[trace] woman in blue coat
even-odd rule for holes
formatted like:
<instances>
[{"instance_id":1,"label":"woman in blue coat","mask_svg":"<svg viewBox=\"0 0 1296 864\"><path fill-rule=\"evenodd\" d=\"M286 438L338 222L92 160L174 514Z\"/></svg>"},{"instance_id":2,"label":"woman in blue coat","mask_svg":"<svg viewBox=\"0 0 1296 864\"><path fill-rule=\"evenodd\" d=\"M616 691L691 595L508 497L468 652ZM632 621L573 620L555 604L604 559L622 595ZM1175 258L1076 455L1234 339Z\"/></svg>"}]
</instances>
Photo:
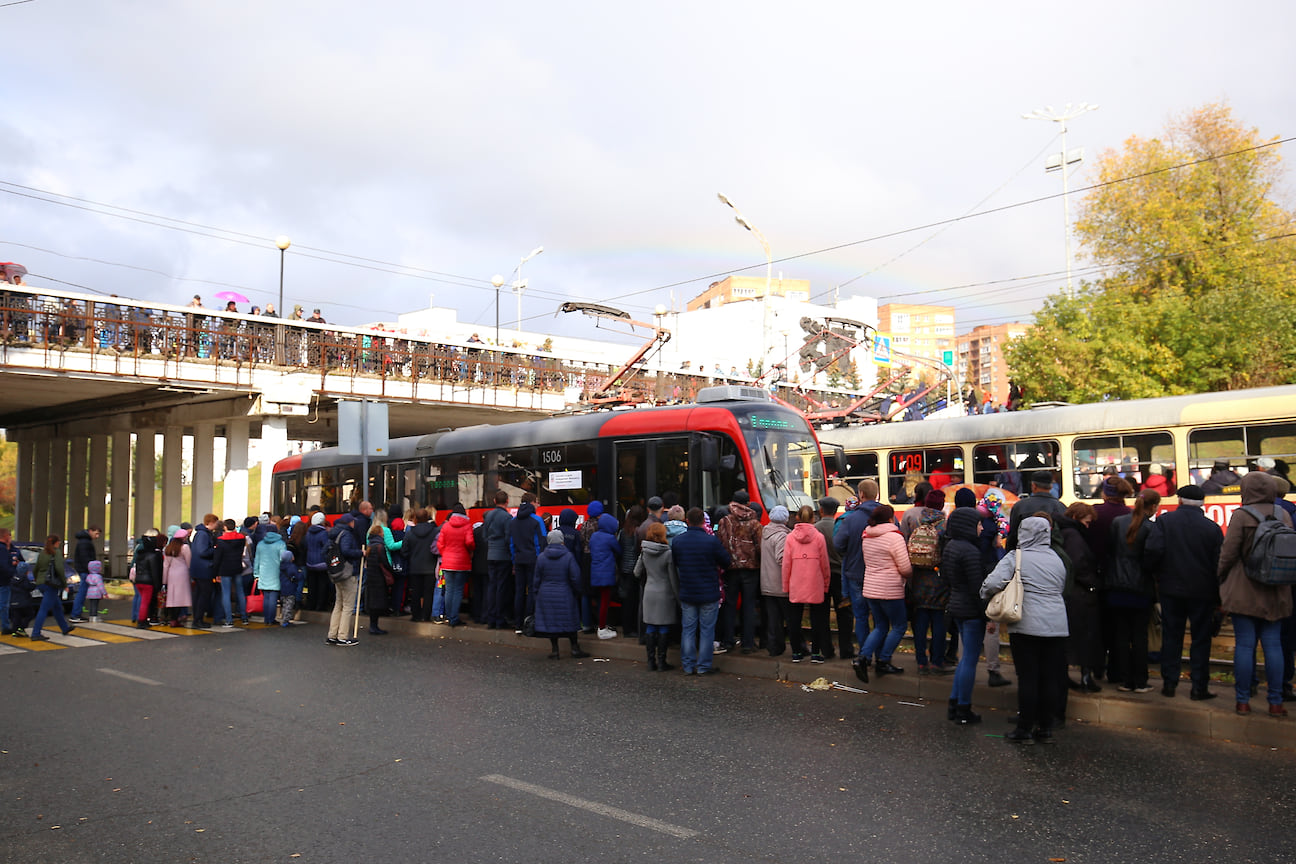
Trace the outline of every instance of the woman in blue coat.
<instances>
[{"instance_id":1,"label":"woman in blue coat","mask_svg":"<svg viewBox=\"0 0 1296 864\"><path fill-rule=\"evenodd\" d=\"M559 659L558 637L566 636L571 644L571 657L578 658L590 656L579 648L577 638L580 622L578 603L580 587L580 572L576 560L564 544L564 536L562 530L554 529L548 533L546 547L537 558L532 586L532 595L534 599L535 635L549 638L552 648L549 659Z\"/></svg>"},{"instance_id":2,"label":"woman in blue coat","mask_svg":"<svg viewBox=\"0 0 1296 864\"><path fill-rule=\"evenodd\" d=\"M590 583L598 597L598 639L616 638L616 631L607 627L607 622L612 590L616 583L621 549L617 534L619 524L616 518L606 513L598 516L597 529L589 537L589 548L591 559Z\"/></svg>"}]
</instances>

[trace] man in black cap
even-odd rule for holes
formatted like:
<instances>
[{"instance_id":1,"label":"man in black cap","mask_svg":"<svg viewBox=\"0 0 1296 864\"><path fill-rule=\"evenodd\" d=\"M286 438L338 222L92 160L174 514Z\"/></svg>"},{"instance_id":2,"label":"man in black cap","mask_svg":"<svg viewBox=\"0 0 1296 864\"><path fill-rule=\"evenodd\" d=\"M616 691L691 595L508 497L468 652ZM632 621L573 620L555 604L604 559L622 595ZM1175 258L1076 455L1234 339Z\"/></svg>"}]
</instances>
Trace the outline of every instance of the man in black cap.
<instances>
[{"instance_id":1,"label":"man in black cap","mask_svg":"<svg viewBox=\"0 0 1296 864\"><path fill-rule=\"evenodd\" d=\"M1200 486L1188 485L1177 489L1179 508L1161 514L1152 522L1145 549L1145 562L1157 573L1162 619L1162 696L1173 697L1180 678L1185 623L1191 628L1190 658L1191 700L1202 701L1218 695L1208 690L1213 611L1220 603L1217 570L1223 536L1222 528L1203 513L1204 493Z\"/></svg>"},{"instance_id":2,"label":"man in black cap","mask_svg":"<svg viewBox=\"0 0 1296 864\"><path fill-rule=\"evenodd\" d=\"M1040 470L1031 475L1031 494L1015 503L1010 514L1010 527L1006 542L1006 550L1011 551L1016 548L1018 528L1022 520L1030 516L1046 514L1052 519L1065 515L1066 507L1051 493L1054 477L1050 471Z\"/></svg>"}]
</instances>

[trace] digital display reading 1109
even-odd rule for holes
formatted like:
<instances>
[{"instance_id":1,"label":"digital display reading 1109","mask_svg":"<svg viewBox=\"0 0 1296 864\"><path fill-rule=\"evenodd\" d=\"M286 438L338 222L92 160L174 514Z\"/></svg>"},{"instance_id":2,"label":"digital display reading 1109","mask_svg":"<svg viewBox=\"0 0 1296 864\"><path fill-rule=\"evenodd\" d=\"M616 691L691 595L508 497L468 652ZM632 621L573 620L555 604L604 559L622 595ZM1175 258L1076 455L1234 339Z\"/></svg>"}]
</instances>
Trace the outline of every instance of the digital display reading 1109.
<instances>
[{"instance_id":1,"label":"digital display reading 1109","mask_svg":"<svg viewBox=\"0 0 1296 864\"><path fill-rule=\"evenodd\" d=\"M750 416L751 424L754 429L771 429L790 430L795 428L791 420L782 417L754 414Z\"/></svg>"}]
</instances>

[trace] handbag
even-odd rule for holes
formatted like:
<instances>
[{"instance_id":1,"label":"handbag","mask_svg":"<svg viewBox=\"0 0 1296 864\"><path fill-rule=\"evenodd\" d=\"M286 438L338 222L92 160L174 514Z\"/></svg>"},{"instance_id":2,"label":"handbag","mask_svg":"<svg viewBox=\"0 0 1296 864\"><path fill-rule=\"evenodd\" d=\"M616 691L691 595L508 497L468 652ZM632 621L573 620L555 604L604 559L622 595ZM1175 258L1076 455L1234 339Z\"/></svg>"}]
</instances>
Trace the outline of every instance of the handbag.
<instances>
[{"instance_id":1,"label":"handbag","mask_svg":"<svg viewBox=\"0 0 1296 864\"><path fill-rule=\"evenodd\" d=\"M1015 552L1015 564L1013 576L1001 591L992 597L986 609L986 618L999 623L1011 624L1021 621L1024 590L1021 579L1021 551L1019 547Z\"/></svg>"},{"instance_id":2,"label":"handbag","mask_svg":"<svg viewBox=\"0 0 1296 864\"><path fill-rule=\"evenodd\" d=\"M252 588L246 599L246 611L248 615L259 614L264 614L264 597L259 588L259 581L255 579Z\"/></svg>"}]
</instances>

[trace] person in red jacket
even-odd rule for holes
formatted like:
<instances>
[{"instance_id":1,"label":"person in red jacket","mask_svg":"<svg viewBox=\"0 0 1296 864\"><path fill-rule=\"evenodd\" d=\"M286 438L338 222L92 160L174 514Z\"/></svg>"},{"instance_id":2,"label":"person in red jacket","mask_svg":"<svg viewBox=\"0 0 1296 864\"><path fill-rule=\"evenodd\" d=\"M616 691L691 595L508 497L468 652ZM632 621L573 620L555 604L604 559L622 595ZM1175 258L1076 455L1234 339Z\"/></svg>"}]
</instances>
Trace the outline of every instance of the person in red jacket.
<instances>
[{"instance_id":1,"label":"person in red jacket","mask_svg":"<svg viewBox=\"0 0 1296 864\"><path fill-rule=\"evenodd\" d=\"M461 503L456 503L450 517L442 527L437 539L438 551L441 557L441 566L445 577L446 621L451 627L463 626L459 616L465 583L471 574L472 566L472 554L475 547L472 526Z\"/></svg>"}]
</instances>

